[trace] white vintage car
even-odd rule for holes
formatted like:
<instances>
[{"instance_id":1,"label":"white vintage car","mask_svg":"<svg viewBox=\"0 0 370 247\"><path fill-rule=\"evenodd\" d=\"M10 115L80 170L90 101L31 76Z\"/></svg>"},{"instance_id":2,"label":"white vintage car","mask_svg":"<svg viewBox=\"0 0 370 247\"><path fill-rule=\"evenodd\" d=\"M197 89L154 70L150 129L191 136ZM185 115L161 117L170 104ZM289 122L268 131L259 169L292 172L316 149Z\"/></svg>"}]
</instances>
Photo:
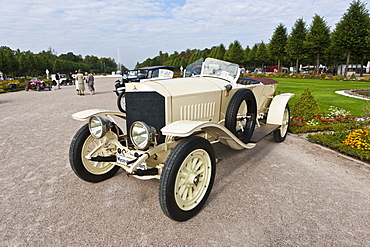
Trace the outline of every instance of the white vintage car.
<instances>
[{"instance_id":1,"label":"white vintage car","mask_svg":"<svg viewBox=\"0 0 370 247\"><path fill-rule=\"evenodd\" d=\"M286 139L290 116L288 102L293 94L274 95L278 83L271 79L263 79L239 78L240 70L239 65L209 58L202 62L189 65L184 73L190 77L155 80L139 83L130 83L126 85L126 112L95 109L82 111L71 115L75 119L89 122L76 133L71 142L69 156L72 169L81 179L91 182L99 182L114 176L119 168L123 168L127 174L140 179L159 179L159 202L165 215L176 221L186 221L200 211L210 194L214 180L217 161L212 144L218 142L237 150L254 148L259 140L272 132L277 143ZM191 72L201 70L195 73Z\"/></svg>"}]
</instances>

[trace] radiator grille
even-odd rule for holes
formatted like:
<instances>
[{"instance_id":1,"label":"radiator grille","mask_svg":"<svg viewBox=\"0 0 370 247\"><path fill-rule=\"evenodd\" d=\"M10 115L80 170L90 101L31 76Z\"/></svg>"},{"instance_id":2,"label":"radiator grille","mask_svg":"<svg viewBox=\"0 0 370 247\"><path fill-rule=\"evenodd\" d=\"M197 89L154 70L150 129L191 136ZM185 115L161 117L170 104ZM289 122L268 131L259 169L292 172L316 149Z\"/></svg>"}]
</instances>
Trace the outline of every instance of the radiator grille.
<instances>
[{"instance_id":1,"label":"radiator grille","mask_svg":"<svg viewBox=\"0 0 370 247\"><path fill-rule=\"evenodd\" d=\"M138 91L140 92L132 91L126 93L125 97L126 103L126 113L127 133L129 137L129 129L133 122L138 121L143 121L149 125L155 128L159 132L160 129L165 126L165 98L157 92L146 92ZM164 141L164 137L159 133L159 137L161 137L158 142L160 143ZM131 145L130 139L128 139L129 144Z\"/></svg>"}]
</instances>

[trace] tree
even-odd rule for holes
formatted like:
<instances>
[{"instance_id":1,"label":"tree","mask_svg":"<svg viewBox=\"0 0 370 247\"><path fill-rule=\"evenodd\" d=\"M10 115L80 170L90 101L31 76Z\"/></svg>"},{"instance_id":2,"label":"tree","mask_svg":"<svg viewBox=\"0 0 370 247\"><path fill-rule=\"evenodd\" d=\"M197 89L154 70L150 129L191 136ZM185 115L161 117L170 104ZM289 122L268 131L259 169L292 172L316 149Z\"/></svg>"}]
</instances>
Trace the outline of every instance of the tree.
<instances>
[{"instance_id":1,"label":"tree","mask_svg":"<svg viewBox=\"0 0 370 247\"><path fill-rule=\"evenodd\" d=\"M247 46L244 51L244 59L245 63L245 67L247 70L249 66L251 61L250 60L250 54L251 50L249 46Z\"/></svg>"},{"instance_id":2,"label":"tree","mask_svg":"<svg viewBox=\"0 0 370 247\"><path fill-rule=\"evenodd\" d=\"M286 50L288 54L288 55L296 60L296 71L298 74L299 70L299 61L302 56L304 52L304 42L306 38L307 33L306 24L303 19L304 18L301 18L296 21L289 36L288 35Z\"/></svg>"},{"instance_id":3,"label":"tree","mask_svg":"<svg viewBox=\"0 0 370 247\"><path fill-rule=\"evenodd\" d=\"M19 67L19 73L23 75L26 75L33 76L35 72L35 65L37 62L34 55L31 51L28 51L24 52L20 52L17 57L18 57Z\"/></svg>"},{"instance_id":4,"label":"tree","mask_svg":"<svg viewBox=\"0 0 370 247\"><path fill-rule=\"evenodd\" d=\"M230 44L228 49L225 54L224 59L227 61L238 64L243 64L244 62L244 51L239 41L235 40L234 42Z\"/></svg>"},{"instance_id":5,"label":"tree","mask_svg":"<svg viewBox=\"0 0 370 247\"><path fill-rule=\"evenodd\" d=\"M84 59L88 67L89 65L90 69L99 69L100 66L99 59L98 57L90 55L85 56L85 59Z\"/></svg>"},{"instance_id":6,"label":"tree","mask_svg":"<svg viewBox=\"0 0 370 247\"><path fill-rule=\"evenodd\" d=\"M275 30L268 46L268 49L272 57L278 60L278 71L281 72L281 61L286 54L286 49L285 49L287 41L287 31L285 26L281 23L276 27L276 29Z\"/></svg>"},{"instance_id":7,"label":"tree","mask_svg":"<svg viewBox=\"0 0 370 247\"><path fill-rule=\"evenodd\" d=\"M258 47L256 55L257 60L261 63L262 72L265 72L264 66L265 62L269 59L267 48L263 41L259 44L258 43Z\"/></svg>"},{"instance_id":8,"label":"tree","mask_svg":"<svg viewBox=\"0 0 370 247\"><path fill-rule=\"evenodd\" d=\"M222 60L224 57L226 52L226 48L225 47L222 43L218 46L212 48L214 49L211 49L211 52L209 56L213 58Z\"/></svg>"},{"instance_id":9,"label":"tree","mask_svg":"<svg viewBox=\"0 0 370 247\"><path fill-rule=\"evenodd\" d=\"M320 65L320 54L324 54L329 46L330 46L330 30L329 26L327 26L326 22L323 18L316 14L315 15L311 25L307 34L307 36L305 44L306 48L310 51L310 53L315 55L316 57L316 72L319 73Z\"/></svg>"},{"instance_id":10,"label":"tree","mask_svg":"<svg viewBox=\"0 0 370 247\"><path fill-rule=\"evenodd\" d=\"M1 46L0 49L0 71L6 74L7 75L14 73L18 68L18 62L15 56L14 51L12 51L9 47Z\"/></svg>"},{"instance_id":11,"label":"tree","mask_svg":"<svg viewBox=\"0 0 370 247\"><path fill-rule=\"evenodd\" d=\"M61 54L59 57L59 59L66 60L74 62L81 62L83 59L81 55L74 55L73 52L69 52L66 54Z\"/></svg>"},{"instance_id":12,"label":"tree","mask_svg":"<svg viewBox=\"0 0 370 247\"><path fill-rule=\"evenodd\" d=\"M309 88L306 88L297 101L292 110L292 116L298 117L303 119L307 121L312 119L314 115L318 115L320 113L320 109L316 101Z\"/></svg>"},{"instance_id":13,"label":"tree","mask_svg":"<svg viewBox=\"0 0 370 247\"><path fill-rule=\"evenodd\" d=\"M252 48L249 53L248 60L253 65L253 69L256 68L256 62L258 62L257 59L258 44L255 44Z\"/></svg>"},{"instance_id":14,"label":"tree","mask_svg":"<svg viewBox=\"0 0 370 247\"><path fill-rule=\"evenodd\" d=\"M335 45L346 51L347 57L346 64L345 75L346 77L352 52L358 55L361 55L363 60L363 54L368 53L370 49L368 40L370 39L370 20L369 11L366 7L366 4L357 0L352 2L346 13L344 13L341 19L337 24L335 29L333 33L333 41Z\"/></svg>"},{"instance_id":15,"label":"tree","mask_svg":"<svg viewBox=\"0 0 370 247\"><path fill-rule=\"evenodd\" d=\"M189 58L188 63L189 64L190 64L200 59L200 58L204 58L204 59L208 57L210 54L211 49L210 51L210 49L207 49L203 50L195 50L191 57Z\"/></svg>"},{"instance_id":16,"label":"tree","mask_svg":"<svg viewBox=\"0 0 370 247\"><path fill-rule=\"evenodd\" d=\"M68 61L66 60L60 59L56 59L53 64L53 70L52 68L53 73L64 72L64 74L67 70L68 69L67 66Z\"/></svg>"}]
</instances>

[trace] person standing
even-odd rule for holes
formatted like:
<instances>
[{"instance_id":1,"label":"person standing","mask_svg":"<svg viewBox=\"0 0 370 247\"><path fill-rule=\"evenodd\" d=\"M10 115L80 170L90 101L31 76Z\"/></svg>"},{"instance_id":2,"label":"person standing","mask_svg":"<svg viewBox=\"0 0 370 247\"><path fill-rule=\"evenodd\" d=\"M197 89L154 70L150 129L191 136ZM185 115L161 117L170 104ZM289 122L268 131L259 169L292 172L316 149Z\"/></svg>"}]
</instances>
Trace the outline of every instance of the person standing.
<instances>
[{"instance_id":1,"label":"person standing","mask_svg":"<svg viewBox=\"0 0 370 247\"><path fill-rule=\"evenodd\" d=\"M84 95L85 86L84 83L84 77L82 73L81 69L79 69L77 74L76 77L77 82L76 84L76 88L79 96L80 95Z\"/></svg>"},{"instance_id":2,"label":"person standing","mask_svg":"<svg viewBox=\"0 0 370 247\"><path fill-rule=\"evenodd\" d=\"M59 72L58 73L57 72L55 76L56 80L58 89L60 89L60 72Z\"/></svg>"},{"instance_id":3,"label":"person standing","mask_svg":"<svg viewBox=\"0 0 370 247\"><path fill-rule=\"evenodd\" d=\"M89 72L87 72L86 82L88 86L89 92L92 96L93 95L95 94L94 81L94 76Z\"/></svg>"}]
</instances>

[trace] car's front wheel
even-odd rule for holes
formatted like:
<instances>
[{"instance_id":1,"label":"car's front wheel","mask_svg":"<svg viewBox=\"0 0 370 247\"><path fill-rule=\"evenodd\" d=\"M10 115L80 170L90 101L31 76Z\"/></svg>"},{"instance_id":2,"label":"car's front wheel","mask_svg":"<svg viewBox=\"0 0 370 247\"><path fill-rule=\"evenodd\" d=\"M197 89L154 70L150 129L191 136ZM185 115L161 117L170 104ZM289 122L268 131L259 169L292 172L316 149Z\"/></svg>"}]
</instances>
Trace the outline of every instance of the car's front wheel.
<instances>
[{"instance_id":1,"label":"car's front wheel","mask_svg":"<svg viewBox=\"0 0 370 247\"><path fill-rule=\"evenodd\" d=\"M70 146L69 155L70 164L73 170L77 176L86 181L93 182L99 182L107 179L113 177L118 170L120 168L113 163L109 162L95 162L87 159L86 156L87 155L100 146L99 151L95 151L94 155L98 156L110 156L115 154L116 150L116 146L111 144L104 144L106 140L106 137L95 139L90 133L89 129L88 124L86 124L80 128L73 138Z\"/></svg>"},{"instance_id":2,"label":"car's front wheel","mask_svg":"<svg viewBox=\"0 0 370 247\"><path fill-rule=\"evenodd\" d=\"M282 142L285 140L288 133L288 130L290 122L290 109L288 104L287 104L284 110L283 117L283 121L281 127L274 131L273 136L274 134L274 140L277 142Z\"/></svg>"},{"instance_id":3,"label":"car's front wheel","mask_svg":"<svg viewBox=\"0 0 370 247\"><path fill-rule=\"evenodd\" d=\"M182 140L171 152L166 161L161 175L159 189L159 199L161 207L165 215L174 220L179 221L186 221L198 213L204 205L211 191L213 184L216 170L214 149L211 144L204 138L193 136Z\"/></svg>"}]
</instances>

